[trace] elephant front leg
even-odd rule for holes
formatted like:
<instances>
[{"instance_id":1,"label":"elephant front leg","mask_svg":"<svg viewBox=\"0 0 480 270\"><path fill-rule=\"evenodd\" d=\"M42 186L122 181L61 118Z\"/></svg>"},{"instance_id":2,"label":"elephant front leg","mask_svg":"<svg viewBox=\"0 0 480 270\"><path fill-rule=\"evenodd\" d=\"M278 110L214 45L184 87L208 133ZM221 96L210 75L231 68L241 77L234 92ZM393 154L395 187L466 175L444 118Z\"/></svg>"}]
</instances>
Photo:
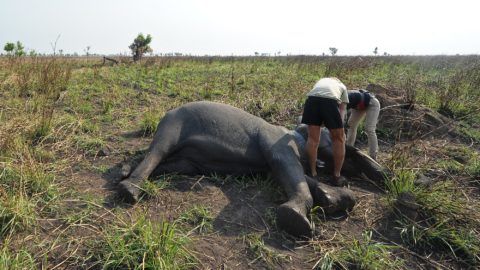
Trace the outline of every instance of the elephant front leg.
<instances>
[{"instance_id":1,"label":"elephant front leg","mask_svg":"<svg viewBox=\"0 0 480 270\"><path fill-rule=\"evenodd\" d=\"M275 178L280 182L288 197L288 201L279 206L277 213L277 226L293 236L302 237L311 237L313 230L312 225L308 218L313 202L308 185L305 179L304 172L300 159L300 154L294 140L294 138L280 129L278 130L270 130L270 132L263 132L259 134L259 143L262 153L270 168Z\"/></svg>"},{"instance_id":2,"label":"elephant front leg","mask_svg":"<svg viewBox=\"0 0 480 270\"><path fill-rule=\"evenodd\" d=\"M287 156L284 160L280 160L275 164L271 164L272 169L276 177L280 181L286 192L289 200L278 207L277 214L277 223L281 229L294 236L299 237L311 237L313 229L308 217L313 202L307 182L305 180L302 167L298 160L290 160Z\"/></svg>"}]
</instances>

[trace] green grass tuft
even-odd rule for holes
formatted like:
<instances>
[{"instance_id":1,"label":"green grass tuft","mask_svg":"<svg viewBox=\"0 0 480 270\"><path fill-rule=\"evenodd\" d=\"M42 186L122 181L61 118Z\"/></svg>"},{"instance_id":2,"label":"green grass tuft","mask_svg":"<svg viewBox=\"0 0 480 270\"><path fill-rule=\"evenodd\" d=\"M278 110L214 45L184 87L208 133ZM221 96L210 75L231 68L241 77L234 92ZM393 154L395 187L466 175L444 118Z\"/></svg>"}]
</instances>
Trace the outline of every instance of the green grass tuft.
<instances>
[{"instance_id":1,"label":"green grass tuft","mask_svg":"<svg viewBox=\"0 0 480 270\"><path fill-rule=\"evenodd\" d=\"M413 192L415 188L414 182L416 177L415 173L411 170L403 168L394 172L394 176L391 178L387 178L385 182L386 189L388 193L389 198L392 200L396 199L400 194L404 193Z\"/></svg>"},{"instance_id":2,"label":"green grass tuft","mask_svg":"<svg viewBox=\"0 0 480 270\"><path fill-rule=\"evenodd\" d=\"M249 264L250 266L254 263L259 260L263 261L266 265L268 269L276 269L280 266L282 262L286 262L292 260L289 256L281 254L270 248L266 246L260 234L253 233L252 234L248 234L243 237L243 240L246 245L248 250L250 254L252 254L254 258Z\"/></svg>"},{"instance_id":3,"label":"green grass tuft","mask_svg":"<svg viewBox=\"0 0 480 270\"><path fill-rule=\"evenodd\" d=\"M2 235L12 232L29 228L35 223L36 216L39 211L35 207L41 207L42 212L46 212L55 208L55 201L59 195L58 189L54 181L54 176L46 171L40 164L36 164L28 166L19 166L15 169L13 164L9 164L0 171L0 232Z\"/></svg>"},{"instance_id":4,"label":"green grass tuft","mask_svg":"<svg viewBox=\"0 0 480 270\"><path fill-rule=\"evenodd\" d=\"M162 190L169 187L171 182L167 179L163 179L165 180L148 181L144 181L142 182L140 187L146 197L153 197L157 196L160 192Z\"/></svg>"},{"instance_id":5,"label":"green grass tuft","mask_svg":"<svg viewBox=\"0 0 480 270\"><path fill-rule=\"evenodd\" d=\"M196 231L201 234L209 232L213 229L213 216L209 208L204 206L195 206L185 212L180 216L179 221L186 223L194 227L191 231Z\"/></svg>"},{"instance_id":6,"label":"green grass tuft","mask_svg":"<svg viewBox=\"0 0 480 270\"><path fill-rule=\"evenodd\" d=\"M345 244L343 249L334 253L326 253L320 261L320 269L324 270L337 269L335 268L346 269L404 269L404 261L398 258L394 258L392 252L396 247L372 240L372 231L367 231L363 233L363 239L361 240L354 239Z\"/></svg>"},{"instance_id":7,"label":"green grass tuft","mask_svg":"<svg viewBox=\"0 0 480 270\"><path fill-rule=\"evenodd\" d=\"M94 255L98 260L104 269L189 269L195 267L195 259L185 248L188 238L178 234L176 223L164 221L157 224L152 223L142 215L134 224L126 224L110 226L103 233L104 242L100 243L100 250L96 251Z\"/></svg>"},{"instance_id":8,"label":"green grass tuft","mask_svg":"<svg viewBox=\"0 0 480 270\"><path fill-rule=\"evenodd\" d=\"M8 245L4 245L0 250L0 269L5 270L27 270L36 269L36 266L34 258L29 252L23 249L16 251L12 251L8 249Z\"/></svg>"},{"instance_id":9,"label":"green grass tuft","mask_svg":"<svg viewBox=\"0 0 480 270\"><path fill-rule=\"evenodd\" d=\"M161 118L159 114L153 111L148 111L143 114L140 124L140 129L144 136L149 136L155 133L157 128L157 126Z\"/></svg>"},{"instance_id":10,"label":"green grass tuft","mask_svg":"<svg viewBox=\"0 0 480 270\"><path fill-rule=\"evenodd\" d=\"M21 195L8 195L4 197L0 200L0 238L6 235L15 233L30 228L34 225L37 216L35 209L35 204L32 200L27 197L20 194Z\"/></svg>"}]
</instances>

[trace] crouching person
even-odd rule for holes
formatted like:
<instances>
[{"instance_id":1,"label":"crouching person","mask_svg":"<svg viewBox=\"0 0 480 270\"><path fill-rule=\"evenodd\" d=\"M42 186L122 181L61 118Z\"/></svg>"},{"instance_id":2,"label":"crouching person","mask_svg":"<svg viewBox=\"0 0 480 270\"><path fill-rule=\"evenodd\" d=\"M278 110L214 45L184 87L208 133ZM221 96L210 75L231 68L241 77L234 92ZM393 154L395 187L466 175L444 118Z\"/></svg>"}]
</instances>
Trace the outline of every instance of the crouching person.
<instances>
[{"instance_id":1,"label":"crouching person","mask_svg":"<svg viewBox=\"0 0 480 270\"><path fill-rule=\"evenodd\" d=\"M365 129L368 139L369 156L376 160L378 149L378 142L376 132L376 127L378 120L380 109L380 103L374 95L364 90L348 90L348 96L349 102L346 108L352 110L347 124L347 145L354 146L356 140L357 130L360 123L365 118Z\"/></svg>"}]
</instances>

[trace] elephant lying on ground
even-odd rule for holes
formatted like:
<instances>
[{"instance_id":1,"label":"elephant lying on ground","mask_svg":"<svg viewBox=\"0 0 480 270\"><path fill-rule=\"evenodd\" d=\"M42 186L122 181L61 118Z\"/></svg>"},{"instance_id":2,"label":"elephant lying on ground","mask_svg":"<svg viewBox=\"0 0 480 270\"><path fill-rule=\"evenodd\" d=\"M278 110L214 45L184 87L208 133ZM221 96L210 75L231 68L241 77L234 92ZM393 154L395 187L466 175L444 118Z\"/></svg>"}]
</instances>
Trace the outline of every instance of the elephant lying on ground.
<instances>
[{"instance_id":1,"label":"elephant lying on ground","mask_svg":"<svg viewBox=\"0 0 480 270\"><path fill-rule=\"evenodd\" d=\"M314 204L322 206L328 212L339 210L351 210L355 202L351 191L345 188L331 187L305 175L303 154L306 137L306 126L300 126L294 131L268 123L264 120L235 107L219 103L200 101L186 104L167 113L159 123L152 142L144 159L128 177L119 183L120 190L128 200L135 202L139 198L141 181L147 178L154 170L158 173L176 172L189 175L217 173L224 174L243 174L271 172L273 176L284 188L289 200L278 207L277 216L278 225L287 232L295 236L310 236L312 231L307 215ZM360 152L356 148L347 146L345 163L343 173L349 175L363 173L373 181L383 181L382 167L376 162ZM327 129L323 133L318 151L318 158L325 162L326 168L331 168L333 164L331 141Z\"/></svg>"}]
</instances>

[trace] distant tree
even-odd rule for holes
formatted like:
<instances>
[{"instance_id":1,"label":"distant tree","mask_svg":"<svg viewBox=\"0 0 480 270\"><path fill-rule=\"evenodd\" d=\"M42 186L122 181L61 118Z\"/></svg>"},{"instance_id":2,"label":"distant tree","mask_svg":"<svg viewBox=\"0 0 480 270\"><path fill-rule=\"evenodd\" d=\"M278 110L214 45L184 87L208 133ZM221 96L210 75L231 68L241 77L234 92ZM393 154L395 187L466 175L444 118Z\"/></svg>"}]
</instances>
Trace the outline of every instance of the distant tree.
<instances>
[{"instance_id":1,"label":"distant tree","mask_svg":"<svg viewBox=\"0 0 480 270\"><path fill-rule=\"evenodd\" d=\"M388 53L386 52L384 52L384 56L388 56Z\"/></svg>"},{"instance_id":2,"label":"distant tree","mask_svg":"<svg viewBox=\"0 0 480 270\"><path fill-rule=\"evenodd\" d=\"M332 56L335 56L338 51L338 49L334 47L330 47L329 49Z\"/></svg>"},{"instance_id":3,"label":"distant tree","mask_svg":"<svg viewBox=\"0 0 480 270\"><path fill-rule=\"evenodd\" d=\"M259 55L259 52L256 52L254 53L256 57L257 56Z\"/></svg>"},{"instance_id":4,"label":"distant tree","mask_svg":"<svg viewBox=\"0 0 480 270\"><path fill-rule=\"evenodd\" d=\"M13 43L7 42L4 47L4 49L7 53L9 55L13 54L13 52L15 48L15 44Z\"/></svg>"},{"instance_id":5,"label":"distant tree","mask_svg":"<svg viewBox=\"0 0 480 270\"><path fill-rule=\"evenodd\" d=\"M375 47L374 51L373 52L376 56L378 53L378 47Z\"/></svg>"},{"instance_id":6,"label":"distant tree","mask_svg":"<svg viewBox=\"0 0 480 270\"><path fill-rule=\"evenodd\" d=\"M36 57L37 56L37 52L36 51L32 49L32 50L29 51L29 56L32 57Z\"/></svg>"},{"instance_id":7,"label":"distant tree","mask_svg":"<svg viewBox=\"0 0 480 270\"><path fill-rule=\"evenodd\" d=\"M84 48L84 51L87 57L90 55L90 50L91 46L87 46L85 50Z\"/></svg>"},{"instance_id":8,"label":"distant tree","mask_svg":"<svg viewBox=\"0 0 480 270\"><path fill-rule=\"evenodd\" d=\"M151 43L152 39L151 35L149 34L145 37L141 32L134 40L134 42L128 47L132 50L133 60L136 61L140 60L143 55L148 52L152 52L152 48L148 45Z\"/></svg>"},{"instance_id":9,"label":"distant tree","mask_svg":"<svg viewBox=\"0 0 480 270\"><path fill-rule=\"evenodd\" d=\"M9 55L20 56L24 56L25 54L24 48L23 44L19 41L15 42L17 43L11 43L9 42L5 44L4 49L7 53Z\"/></svg>"},{"instance_id":10,"label":"distant tree","mask_svg":"<svg viewBox=\"0 0 480 270\"><path fill-rule=\"evenodd\" d=\"M15 52L15 56L24 56L25 54L24 48L23 44L19 41L16 42Z\"/></svg>"}]
</instances>

